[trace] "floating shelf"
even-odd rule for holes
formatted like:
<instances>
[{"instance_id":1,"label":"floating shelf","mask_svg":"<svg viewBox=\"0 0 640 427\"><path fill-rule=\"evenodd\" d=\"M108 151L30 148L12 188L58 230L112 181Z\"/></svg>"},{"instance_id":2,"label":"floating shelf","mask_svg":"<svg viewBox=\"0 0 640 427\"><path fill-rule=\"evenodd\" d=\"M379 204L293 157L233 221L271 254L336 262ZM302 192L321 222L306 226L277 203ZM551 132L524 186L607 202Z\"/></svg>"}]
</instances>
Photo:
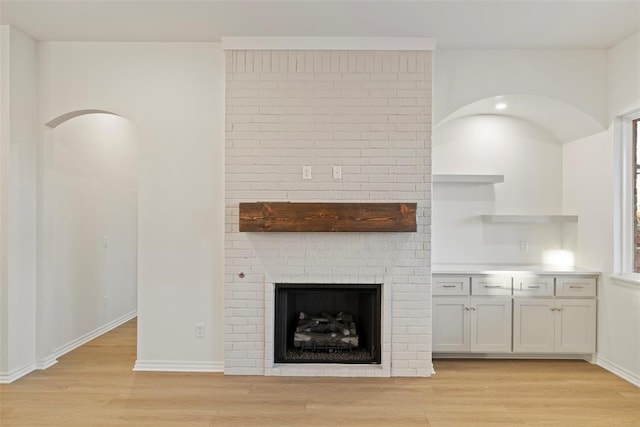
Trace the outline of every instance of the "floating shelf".
<instances>
[{"instance_id":1,"label":"floating shelf","mask_svg":"<svg viewBox=\"0 0 640 427\"><path fill-rule=\"evenodd\" d=\"M434 174L432 177L433 183L447 183L488 184L499 183L504 182L504 175L471 174Z\"/></svg>"},{"instance_id":2,"label":"floating shelf","mask_svg":"<svg viewBox=\"0 0 640 427\"><path fill-rule=\"evenodd\" d=\"M481 215L482 221L486 223L574 223L578 222L578 215Z\"/></svg>"},{"instance_id":3,"label":"floating shelf","mask_svg":"<svg viewBox=\"0 0 640 427\"><path fill-rule=\"evenodd\" d=\"M280 202L262 202L246 203L239 203L239 232L417 232L416 218L417 203L302 203Z\"/></svg>"}]
</instances>

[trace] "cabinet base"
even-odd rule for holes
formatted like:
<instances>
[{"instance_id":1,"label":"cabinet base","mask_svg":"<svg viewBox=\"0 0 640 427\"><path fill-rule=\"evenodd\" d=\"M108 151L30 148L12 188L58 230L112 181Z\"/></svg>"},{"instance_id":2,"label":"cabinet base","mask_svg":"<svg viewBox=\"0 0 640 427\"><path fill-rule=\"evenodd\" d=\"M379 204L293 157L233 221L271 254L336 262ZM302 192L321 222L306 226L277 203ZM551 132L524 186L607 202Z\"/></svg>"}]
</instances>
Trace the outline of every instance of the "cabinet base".
<instances>
[{"instance_id":1,"label":"cabinet base","mask_svg":"<svg viewBox=\"0 0 640 427\"><path fill-rule=\"evenodd\" d=\"M597 354L571 354L549 353L464 353L442 352L433 352L433 359L553 359L557 360L561 359L574 360L584 360L590 363L596 363Z\"/></svg>"}]
</instances>

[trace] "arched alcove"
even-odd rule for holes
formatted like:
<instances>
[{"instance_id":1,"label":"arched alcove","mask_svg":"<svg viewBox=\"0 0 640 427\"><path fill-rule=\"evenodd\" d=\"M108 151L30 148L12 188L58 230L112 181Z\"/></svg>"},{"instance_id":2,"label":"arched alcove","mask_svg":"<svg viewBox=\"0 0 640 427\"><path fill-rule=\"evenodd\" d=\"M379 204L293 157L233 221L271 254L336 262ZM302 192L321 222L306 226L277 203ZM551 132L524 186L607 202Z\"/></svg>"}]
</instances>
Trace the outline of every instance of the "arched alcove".
<instances>
[{"instance_id":1,"label":"arched alcove","mask_svg":"<svg viewBox=\"0 0 640 427\"><path fill-rule=\"evenodd\" d=\"M544 96L528 94L496 94L496 96L484 98L468 104L451 113L441 121L434 126L436 128L450 121L469 116L497 114L503 116L508 116L529 121L545 129L560 142L566 142L575 140L604 131L605 127L595 118L576 107L564 101ZM502 103L507 106L500 111L495 108L498 103Z\"/></svg>"},{"instance_id":2,"label":"arched alcove","mask_svg":"<svg viewBox=\"0 0 640 427\"><path fill-rule=\"evenodd\" d=\"M575 224L493 224L483 222L482 215L504 214L511 215L549 215L572 214L564 211L563 192L564 143L577 140L604 131L603 126L592 117L571 105L548 97L529 95L502 95L479 100L463 107L448 116L434 127L432 138L433 174L484 174L502 176L500 182L488 184L457 184L433 183L433 250L435 263L470 262L524 264L543 264L551 253L575 253L576 241ZM500 103L506 104L500 110L495 107Z\"/></svg>"}]
</instances>

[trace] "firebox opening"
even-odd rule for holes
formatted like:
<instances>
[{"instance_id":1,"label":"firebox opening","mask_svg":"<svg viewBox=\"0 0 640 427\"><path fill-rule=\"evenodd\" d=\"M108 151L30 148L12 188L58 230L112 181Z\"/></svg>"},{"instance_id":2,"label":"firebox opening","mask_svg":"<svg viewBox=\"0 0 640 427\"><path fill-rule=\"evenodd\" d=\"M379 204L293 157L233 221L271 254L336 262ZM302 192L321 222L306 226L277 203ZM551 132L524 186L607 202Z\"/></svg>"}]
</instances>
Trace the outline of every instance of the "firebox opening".
<instances>
[{"instance_id":1,"label":"firebox opening","mask_svg":"<svg viewBox=\"0 0 640 427\"><path fill-rule=\"evenodd\" d=\"M280 283L275 285L274 359L275 363L324 363L381 364L381 284L300 284Z\"/></svg>"}]
</instances>

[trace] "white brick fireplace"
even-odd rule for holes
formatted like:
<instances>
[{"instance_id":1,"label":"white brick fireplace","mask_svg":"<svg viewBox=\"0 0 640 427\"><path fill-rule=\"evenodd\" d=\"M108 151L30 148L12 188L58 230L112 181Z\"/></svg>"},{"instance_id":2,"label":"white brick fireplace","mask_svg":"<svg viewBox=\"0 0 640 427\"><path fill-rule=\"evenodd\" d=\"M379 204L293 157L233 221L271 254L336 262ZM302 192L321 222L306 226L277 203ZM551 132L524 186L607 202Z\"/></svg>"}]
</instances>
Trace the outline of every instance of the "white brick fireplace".
<instances>
[{"instance_id":1,"label":"white brick fireplace","mask_svg":"<svg viewBox=\"0 0 640 427\"><path fill-rule=\"evenodd\" d=\"M269 49L226 41L226 213L225 374L250 375L351 376L429 376L431 372L431 232L431 48L412 40L385 40L372 49L370 40L347 50L322 50L316 38L307 50L304 39L294 39L292 46L264 43ZM382 283L382 361L381 365L307 364L273 364L274 285L281 282L328 284ZM413 233L241 233L238 229L238 203L258 201L282 201L417 202L417 232ZM333 179L333 165L342 167L342 179ZM302 179L303 166L311 166L311 179Z\"/></svg>"}]
</instances>

